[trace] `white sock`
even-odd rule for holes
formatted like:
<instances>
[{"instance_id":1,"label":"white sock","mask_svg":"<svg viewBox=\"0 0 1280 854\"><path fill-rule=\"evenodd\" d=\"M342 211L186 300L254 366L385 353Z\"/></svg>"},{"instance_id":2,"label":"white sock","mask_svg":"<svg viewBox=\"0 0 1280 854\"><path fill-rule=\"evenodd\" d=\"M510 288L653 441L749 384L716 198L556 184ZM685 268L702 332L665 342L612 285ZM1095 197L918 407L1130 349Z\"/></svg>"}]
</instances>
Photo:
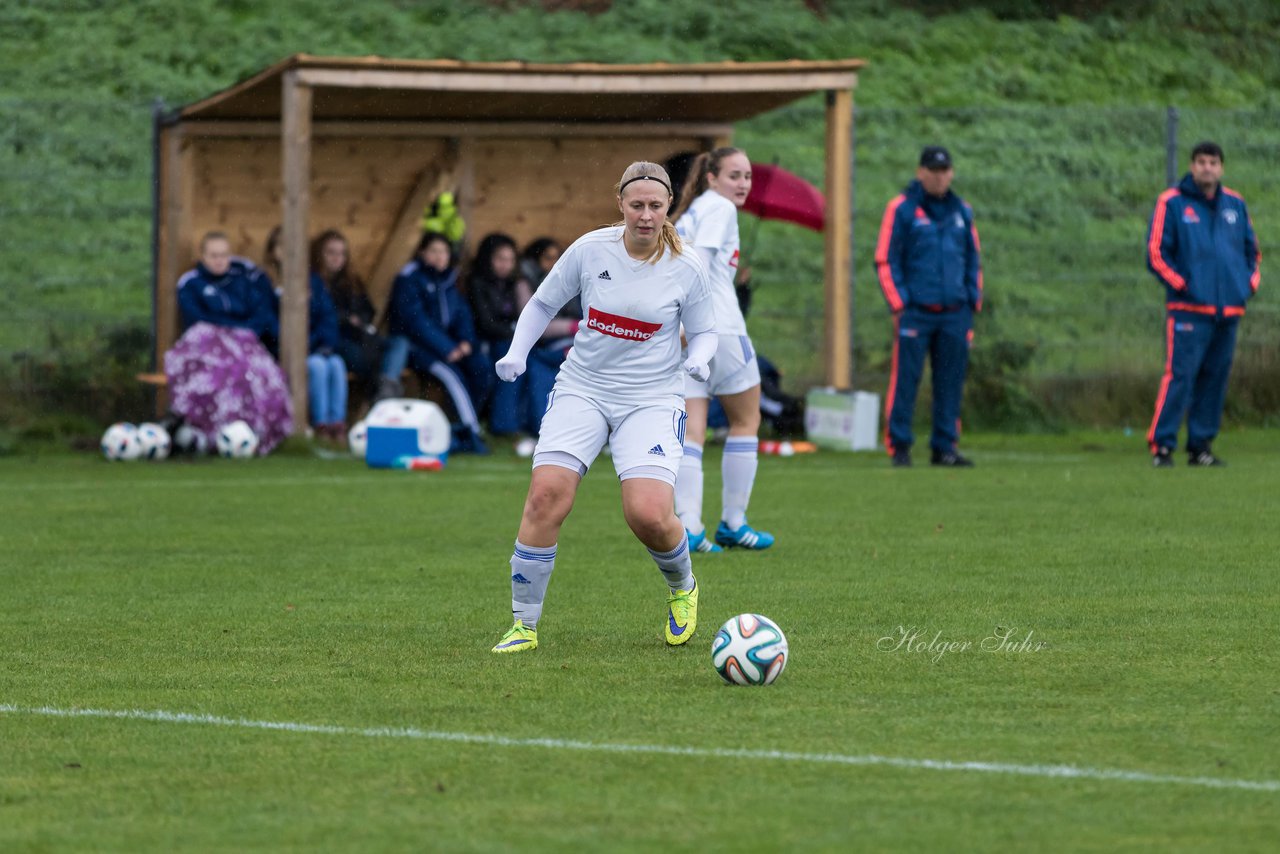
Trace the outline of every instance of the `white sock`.
<instances>
[{"instance_id":1,"label":"white sock","mask_svg":"<svg viewBox=\"0 0 1280 854\"><path fill-rule=\"evenodd\" d=\"M703 446L687 440L683 447L683 455L677 475L675 491L675 506L677 515L686 529L694 535L702 533L705 529L701 516L704 486L704 475L702 466Z\"/></svg>"},{"instance_id":2,"label":"white sock","mask_svg":"<svg viewBox=\"0 0 1280 854\"><path fill-rule=\"evenodd\" d=\"M747 437L730 437L726 440L722 462L723 487L722 492L722 519L732 532L744 525L758 465L758 438L753 436Z\"/></svg>"},{"instance_id":3,"label":"white sock","mask_svg":"<svg viewBox=\"0 0 1280 854\"><path fill-rule=\"evenodd\" d=\"M517 539L510 562L512 575L512 607L513 617L522 621L524 626L535 629L541 614L550 576L554 568L557 546L543 547L526 546Z\"/></svg>"},{"instance_id":4,"label":"white sock","mask_svg":"<svg viewBox=\"0 0 1280 854\"><path fill-rule=\"evenodd\" d=\"M658 552L649 548L650 554L667 581L669 587L672 591L691 590L694 584L688 541L688 537L682 537L680 544L670 552Z\"/></svg>"}]
</instances>

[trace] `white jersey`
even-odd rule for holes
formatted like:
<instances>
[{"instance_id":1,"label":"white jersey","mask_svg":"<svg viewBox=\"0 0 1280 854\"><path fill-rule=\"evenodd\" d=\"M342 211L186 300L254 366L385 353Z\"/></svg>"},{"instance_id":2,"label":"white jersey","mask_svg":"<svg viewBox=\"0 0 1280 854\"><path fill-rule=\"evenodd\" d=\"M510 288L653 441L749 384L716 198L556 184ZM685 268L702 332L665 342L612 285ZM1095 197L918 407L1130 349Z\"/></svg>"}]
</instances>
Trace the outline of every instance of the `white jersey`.
<instances>
[{"instance_id":1,"label":"white jersey","mask_svg":"<svg viewBox=\"0 0 1280 854\"><path fill-rule=\"evenodd\" d=\"M708 271L714 308L718 323L717 332L723 334L746 335L746 324L738 303L734 282L738 266L740 245L737 209L733 202L709 188L695 200L677 222L677 230L681 237L689 246L712 250L714 259Z\"/></svg>"},{"instance_id":2,"label":"white jersey","mask_svg":"<svg viewBox=\"0 0 1280 854\"><path fill-rule=\"evenodd\" d=\"M717 328L705 268L688 249L675 257L667 249L656 263L632 259L624 249L622 225L594 230L578 239L565 251L536 292L535 299L555 311L575 296L580 296L584 315L570 352L557 377L555 388L603 401L632 403L683 398L684 385L681 358L680 325L689 336Z\"/></svg>"}]
</instances>

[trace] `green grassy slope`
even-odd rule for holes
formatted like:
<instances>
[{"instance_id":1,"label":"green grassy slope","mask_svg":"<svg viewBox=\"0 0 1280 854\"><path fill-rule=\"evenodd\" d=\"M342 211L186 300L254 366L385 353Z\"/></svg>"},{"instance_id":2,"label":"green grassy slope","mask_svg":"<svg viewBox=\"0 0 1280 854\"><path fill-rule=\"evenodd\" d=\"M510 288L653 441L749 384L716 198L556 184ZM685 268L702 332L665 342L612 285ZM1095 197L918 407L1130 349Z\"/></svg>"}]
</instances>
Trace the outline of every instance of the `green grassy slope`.
<instances>
[{"instance_id":1,"label":"green grassy slope","mask_svg":"<svg viewBox=\"0 0 1280 854\"><path fill-rule=\"evenodd\" d=\"M883 204L909 179L920 144L939 140L951 145L958 159L957 188L973 202L983 231L990 305L999 312L999 326L980 327L977 343L1011 340L1031 354L1026 374L1043 377L1158 371L1160 291L1142 267L1141 244L1149 208L1164 182L1164 105L1183 107L1181 158L1198 136L1217 135L1228 149L1228 180L1249 198L1264 247L1280 243L1275 166L1280 157L1280 10L1273 3L1206 0L1136 5L1119 17L1002 20L981 9L927 17L886 2L831 2L820 17L795 0L684 5L638 0L594 16L511 3L373 3L339 6L317 0L286 0L268 5L210 0L100 4L59 0L6 5L0 12L0 193L0 227L0 353L62 351L62 358L101 362L92 345L117 326L146 326L150 310L150 111L153 98L179 105L218 90L293 52L478 59L625 61L866 57L871 63L858 88L856 256L859 376L875 388L886 364L888 326L871 271L870 249ZM760 230L756 263L761 285L754 323L759 345L803 384L821 376L812 330L821 311L819 239L792 227L769 224ZM738 138L758 161L774 160L821 184L822 107L815 99L743 125ZM1269 381L1280 317L1264 296L1242 338L1242 365L1262 365L1257 387ZM1275 404L1254 394L1234 408L1256 417Z\"/></svg>"},{"instance_id":2,"label":"green grassy slope","mask_svg":"<svg viewBox=\"0 0 1280 854\"><path fill-rule=\"evenodd\" d=\"M1230 469L1151 471L1140 441L1091 436L971 440L979 469L891 471L879 454L763 459L752 520L780 535L774 551L698 559L703 608L697 636L683 649L662 644L663 582L622 524L607 459L590 477L563 533L537 652L503 659L487 652L508 620L507 560L528 470L512 458L458 459L442 474L371 473L358 463L279 457L247 463L108 464L88 456L0 460L0 707L156 711L342 727L330 733L0 712L0 847L9 850L456 849L763 850L1270 850L1280 792L1126 780L573 749L557 744L473 744L356 732L378 727L561 741L1087 768L1231 781L1280 781L1277 698L1267 642L1280 603L1273 571L1280 535L1259 523L1258 499L1278 477L1273 435L1257 432L1224 436ZM769 614L788 634L793 657L778 684L764 690L724 687L709 666L711 636L721 621L744 610ZM911 628L975 646L940 657L880 642ZM1047 645L1018 652L981 650L998 625ZM718 495L718 456L709 454L707 495Z\"/></svg>"}]
</instances>

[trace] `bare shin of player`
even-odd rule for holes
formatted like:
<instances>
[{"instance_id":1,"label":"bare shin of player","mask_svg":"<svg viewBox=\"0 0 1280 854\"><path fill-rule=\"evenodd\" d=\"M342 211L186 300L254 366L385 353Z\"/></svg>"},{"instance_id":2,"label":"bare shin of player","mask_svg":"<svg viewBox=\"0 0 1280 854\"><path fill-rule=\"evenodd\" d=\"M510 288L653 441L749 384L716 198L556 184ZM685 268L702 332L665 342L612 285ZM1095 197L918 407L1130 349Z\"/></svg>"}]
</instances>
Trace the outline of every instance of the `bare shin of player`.
<instances>
[{"instance_id":1,"label":"bare shin of player","mask_svg":"<svg viewBox=\"0 0 1280 854\"><path fill-rule=\"evenodd\" d=\"M674 488L664 481L648 478L632 478L621 482L621 493L624 517L628 525L639 540L649 549L659 552L670 552L680 546L686 535L683 525L675 514L674 503Z\"/></svg>"},{"instance_id":2,"label":"bare shin of player","mask_svg":"<svg viewBox=\"0 0 1280 854\"><path fill-rule=\"evenodd\" d=\"M545 465L533 468L518 535L519 542L530 547L547 548L557 544L561 527L572 509L581 478L576 472L559 466Z\"/></svg>"},{"instance_id":3,"label":"bare shin of player","mask_svg":"<svg viewBox=\"0 0 1280 854\"><path fill-rule=\"evenodd\" d=\"M761 421L760 408L760 386L755 386L740 393L718 396L725 410L729 423L729 437L754 437L758 435ZM700 439L706 435L709 404L709 398L687 398L686 403L686 435Z\"/></svg>"}]
</instances>

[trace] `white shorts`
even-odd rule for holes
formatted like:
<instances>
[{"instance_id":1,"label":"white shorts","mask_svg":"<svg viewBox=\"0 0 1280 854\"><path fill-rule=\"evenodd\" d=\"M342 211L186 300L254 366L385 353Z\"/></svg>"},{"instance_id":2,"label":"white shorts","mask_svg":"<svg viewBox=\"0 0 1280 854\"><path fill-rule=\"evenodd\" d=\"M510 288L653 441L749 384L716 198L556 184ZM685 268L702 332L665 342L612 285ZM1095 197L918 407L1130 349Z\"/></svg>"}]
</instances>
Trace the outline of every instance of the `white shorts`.
<instances>
[{"instance_id":1,"label":"white shorts","mask_svg":"<svg viewBox=\"0 0 1280 854\"><path fill-rule=\"evenodd\" d=\"M701 382L685 374L685 399L737 394L759 385L761 381L756 355L748 335L720 334L716 353L710 363L710 376L707 382Z\"/></svg>"},{"instance_id":2,"label":"white shorts","mask_svg":"<svg viewBox=\"0 0 1280 854\"><path fill-rule=\"evenodd\" d=\"M620 404L595 400L570 392L555 390L551 393L547 411L544 415L532 465L565 465L565 454L580 463L579 474L585 473L607 441L610 447L615 470L620 480L641 477L662 480L674 486L683 451L686 412L674 396L669 404L656 402Z\"/></svg>"}]
</instances>

